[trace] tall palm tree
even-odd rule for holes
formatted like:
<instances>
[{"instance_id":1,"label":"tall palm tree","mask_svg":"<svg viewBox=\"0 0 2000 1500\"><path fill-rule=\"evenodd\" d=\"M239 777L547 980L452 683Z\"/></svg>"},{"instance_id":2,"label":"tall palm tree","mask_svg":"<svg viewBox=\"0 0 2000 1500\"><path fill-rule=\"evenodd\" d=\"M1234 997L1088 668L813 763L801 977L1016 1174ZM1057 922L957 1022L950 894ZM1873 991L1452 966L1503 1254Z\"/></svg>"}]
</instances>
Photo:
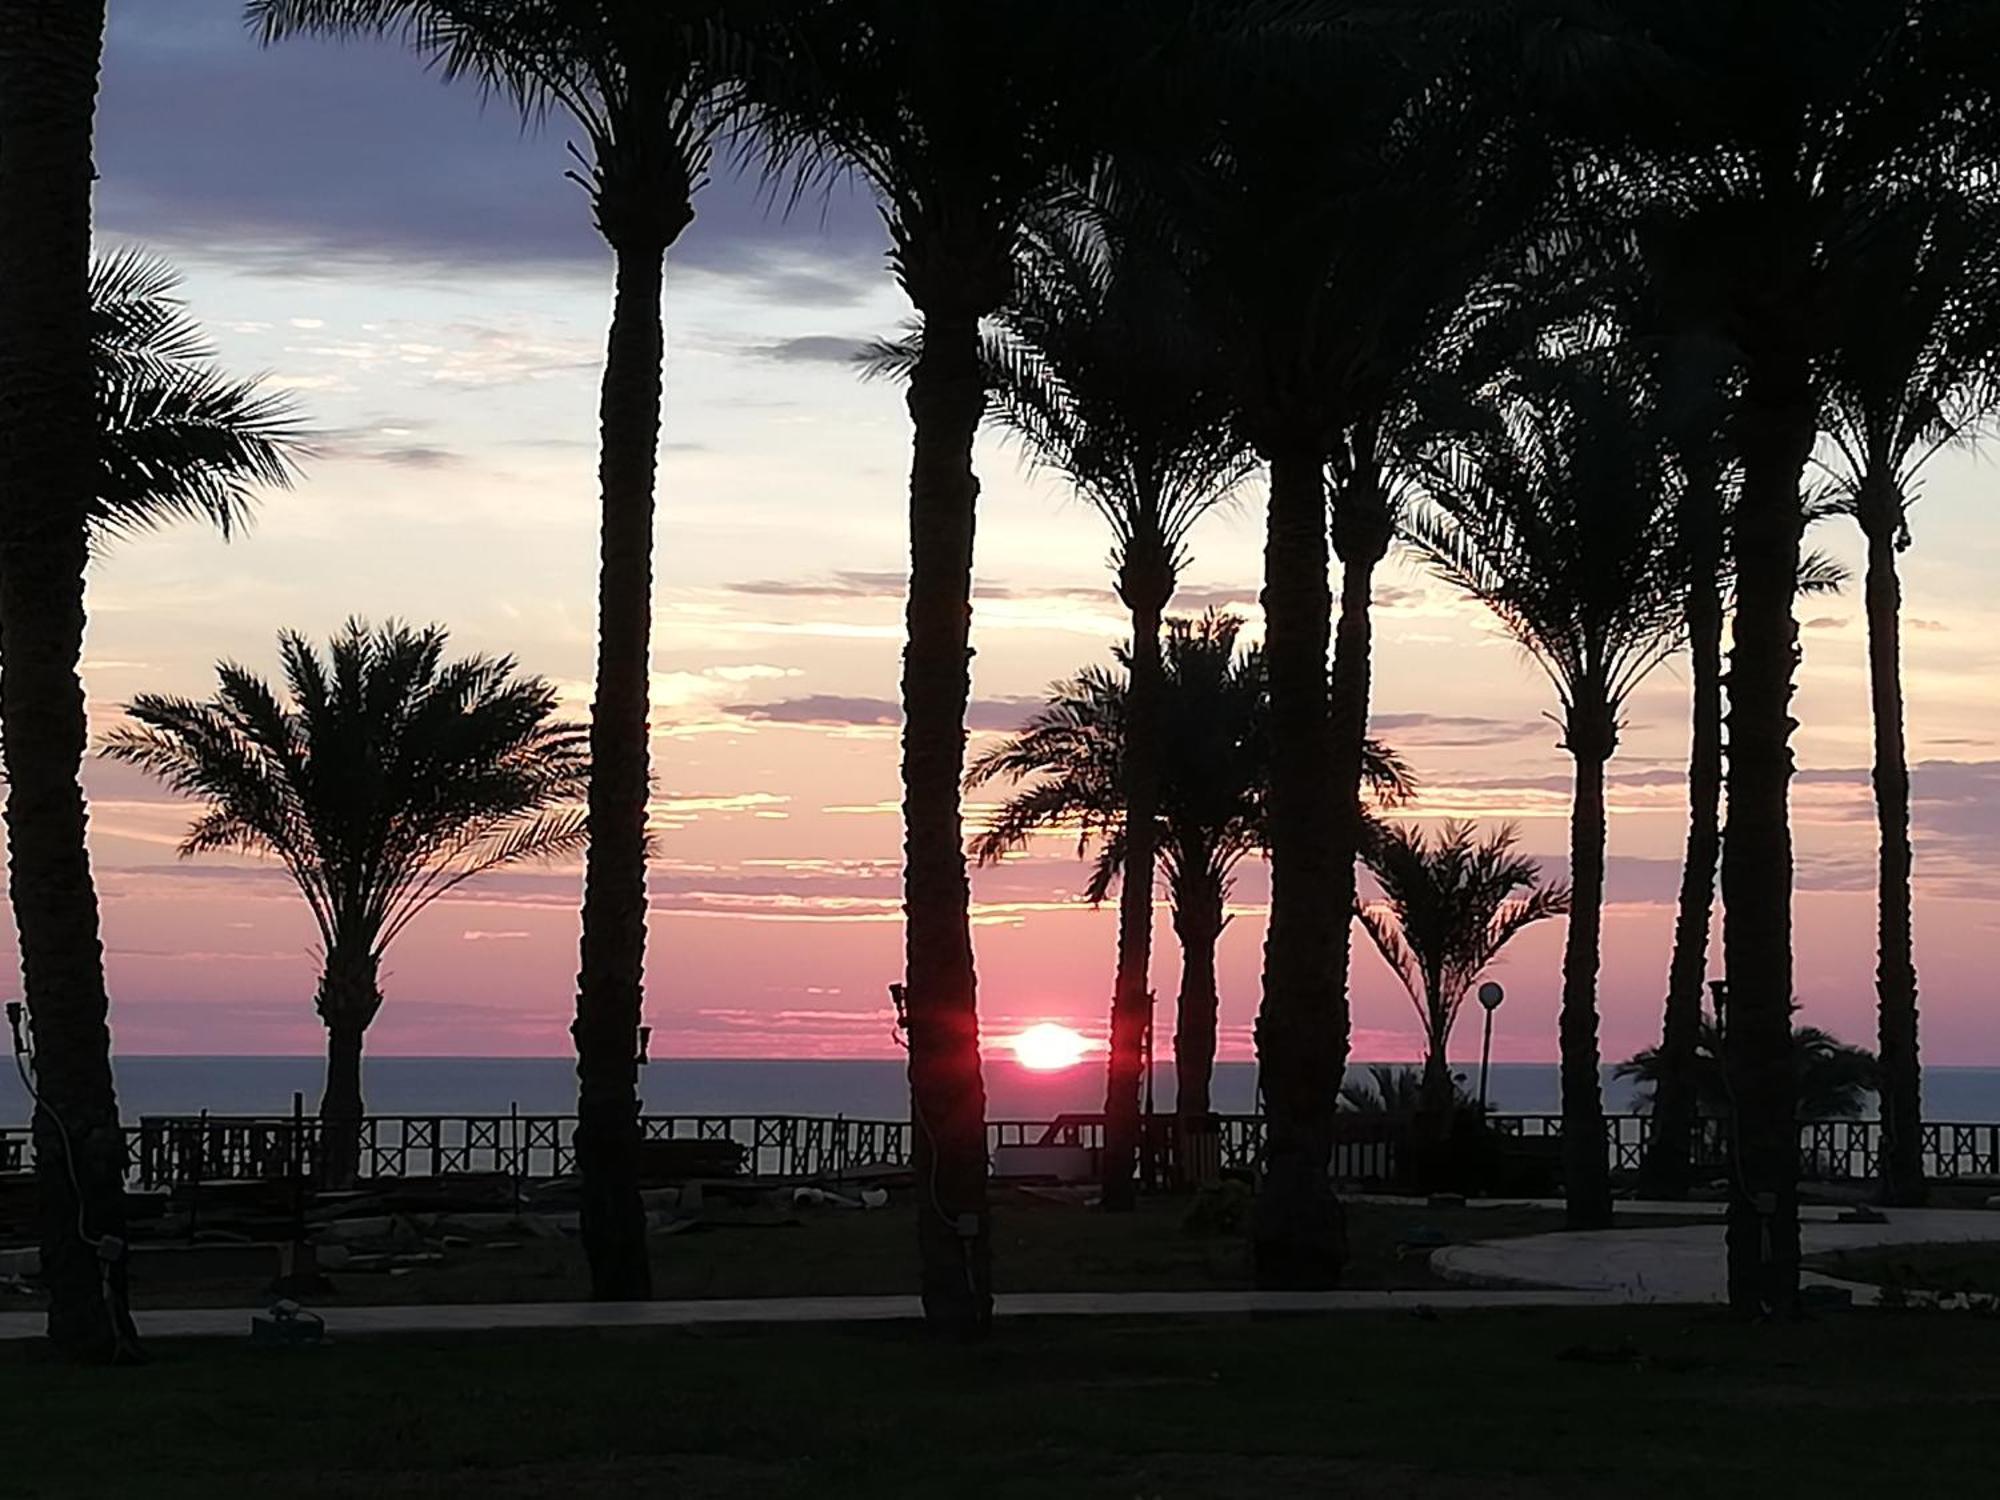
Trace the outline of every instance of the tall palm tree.
<instances>
[{"instance_id":1,"label":"tall palm tree","mask_svg":"<svg viewBox=\"0 0 2000 1500\"><path fill-rule=\"evenodd\" d=\"M583 1185L582 1230L595 1298L631 1301L651 1294L638 1183L638 1031L644 996L652 555L664 344L661 304L666 254L694 217L693 197L706 178L731 71L743 61L727 37L733 12L726 0L249 0L248 20L267 43L299 34L396 36L449 79L465 78L518 105L525 120L556 112L571 118L586 142L575 178L586 192L596 226L613 253L615 291L600 398L601 537L598 650L591 727L590 839L586 856L575 1038L579 1079L577 1154Z\"/></svg>"},{"instance_id":2,"label":"tall palm tree","mask_svg":"<svg viewBox=\"0 0 2000 1500\"><path fill-rule=\"evenodd\" d=\"M1368 681L1367 582L1390 534L1375 437L1396 384L1457 310L1499 242L1517 226L1533 195L1514 191L1526 176L1488 74L1507 46L1476 50L1464 36L1414 29L1408 16L1347 19L1322 7L1227 7L1198 54L1197 105L1176 97L1177 114L1210 130L1185 162L1133 161L1128 196L1177 256L1198 326L1218 346L1240 430L1270 470L1263 602L1271 689L1272 896L1257 1043L1268 1130L1252 1240L1260 1287L1322 1287L1336 1281L1344 1244L1329 1176L1335 1099L1347 1055L1349 925L1327 915L1352 909ZM1332 527L1344 561L1342 631L1330 679L1328 464L1343 494Z\"/></svg>"},{"instance_id":3,"label":"tall palm tree","mask_svg":"<svg viewBox=\"0 0 2000 1500\"><path fill-rule=\"evenodd\" d=\"M389 944L429 905L481 874L512 864L567 855L585 843L588 760L586 730L554 720L556 691L540 677L518 677L511 658L482 656L445 661L446 631L348 622L323 656L297 632L281 633L279 646L290 702L240 664L220 663L217 695L205 702L147 693L126 706L132 724L112 731L102 753L153 773L175 790L208 803L180 844L183 858L220 850L268 855L284 865L308 905L319 935L322 965L314 1004L328 1034L328 1063L321 1107L323 1176L347 1186L358 1170L362 1041L382 1002L379 965Z\"/></svg>"},{"instance_id":4,"label":"tall palm tree","mask_svg":"<svg viewBox=\"0 0 2000 1500\"><path fill-rule=\"evenodd\" d=\"M1534 924L1571 911L1569 886L1543 885L1537 860L1517 852L1518 831L1503 824L1482 839L1472 822L1450 821L1433 836L1413 825L1388 824L1367 841L1363 856L1381 891L1381 900L1361 905L1358 915L1373 944L1408 992L1426 1037L1420 1096L1426 1112L1439 1116L1450 1108L1454 1095L1447 1054L1450 1035L1467 994L1515 936Z\"/></svg>"},{"instance_id":5,"label":"tall palm tree","mask_svg":"<svg viewBox=\"0 0 2000 1500\"><path fill-rule=\"evenodd\" d=\"M1577 127L1593 146L1592 169L1646 209L1646 262L1672 302L1699 310L1740 359L1742 386L1734 422L1742 479L1731 545L1736 590L1729 675L1728 821L1723 846L1724 960L1733 1002L1725 1043L1737 1099L1728 1239L1731 1305L1742 1315L1794 1309L1798 1286L1797 1145L1790 1050L1792 846L1788 810L1801 541L1807 518L1803 483L1824 399L1825 359L1844 337L1843 289L1881 187L1919 172L1947 146L1990 165L1995 149L1990 60L2000 26L1991 7L1955 0L1906 5L1835 5L1809 0L1742 6L1727 0L1624 0L1600 10L1599 80L1615 76L1619 89L1595 89Z\"/></svg>"},{"instance_id":6,"label":"tall palm tree","mask_svg":"<svg viewBox=\"0 0 2000 1500\"><path fill-rule=\"evenodd\" d=\"M1261 651L1237 651L1242 619L1212 611L1198 620L1166 620L1156 723L1160 751L1158 793L1152 808L1154 866L1167 889L1183 963L1175 1028L1176 1110L1185 1131L1199 1130L1209 1115L1218 1012L1216 953L1236 868L1244 857L1268 848L1268 685ZM1024 729L978 756L968 774L968 786L1005 778L1024 783L971 844L979 863L992 864L1046 830L1071 831L1096 856L1085 894L1095 905L1122 880L1143 879L1150 896L1153 879L1131 871L1134 815L1122 770L1131 729L1132 653L1118 653L1124 673L1096 668L1054 686L1049 700ZM1402 802L1414 792L1415 776L1396 753L1370 740L1364 769L1373 798L1384 805Z\"/></svg>"},{"instance_id":7,"label":"tall palm tree","mask_svg":"<svg viewBox=\"0 0 2000 1500\"><path fill-rule=\"evenodd\" d=\"M1896 556L1910 543L1908 513L1922 468L1943 446L1970 437L2000 406L2000 311L1992 294L2000 281L2000 210L1987 191L1940 171L1941 181L1920 181L1882 209L1858 261L1841 344L1830 364L1825 427L1840 457L1835 477L1841 505L1856 518L1867 542L1865 592L1874 741L1873 783L1879 829L1877 990L1882 1077L1883 1193L1892 1204L1919 1204L1925 1197L1917 992L1911 924L1910 776L1906 749L1900 657L1901 584Z\"/></svg>"},{"instance_id":8,"label":"tall palm tree","mask_svg":"<svg viewBox=\"0 0 2000 1500\"><path fill-rule=\"evenodd\" d=\"M0 732L7 767L12 897L20 943L35 1066L38 1148L45 1208L43 1262L51 1296L50 1336L66 1350L95 1357L133 1349L125 1298L122 1182L124 1155L110 1065L106 997L79 773L87 732L79 671L84 615L83 570L94 545L180 517L207 518L227 533L246 514L251 486L288 484L299 433L288 402L216 372L205 343L172 294L174 279L159 263L133 253L89 261L90 137L103 8L17 5L1 14L0 196L25 207L11 214L0 257L10 276L0 306L0 411L8 432L0 467ZM82 418L72 411L74 339L82 339ZM71 284L71 250L82 257L81 305Z\"/></svg>"},{"instance_id":9,"label":"tall palm tree","mask_svg":"<svg viewBox=\"0 0 2000 1500\"><path fill-rule=\"evenodd\" d=\"M1028 229L1092 155L1144 48L1146 8L1117 2L1078 7L1060 0L1001 0L975 7L940 7L927 0L794 0L767 52L785 61L752 75L749 104L772 173L802 191L839 173L861 177L878 200L891 243L890 264L918 317L920 351L908 372L913 448L909 493L911 562L902 688L907 1020L917 1177L927 1185L918 1215L924 1309L933 1326L977 1337L991 1318L991 1241L976 992L959 802L969 681L973 535L979 489L971 448L988 399L979 323L1006 305L1016 286L1015 262Z\"/></svg>"},{"instance_id":10,"label":"tall palm tree","mask_svg":"<svg viewBox=\"0 0 2000 1500\"><path fill-rule=\"evenodd\" d=\"M1552 359L1525 358L1491 398L1490 421L1442 449L1425 479L1431 506L1406 522L1409 539L1436 573L1485 604L1546 672L1556 690L1565 745L1577 768L1571 824L1571 874L1575 895L1565 948L1560 1030L1567 1218L1572 1228L1608 1228L1611 1209L1599 1066L1597 1006L1606 841L1605 774L1629 694L1679 645L1683 603L1674 565L1676 507L1650 395L1612 349Z\"/></svg>"},{"instance_id":11,"label":"tall palm tree","mask_svg":"<svg viewBox=\"0 0 2000 1500\"><path fill-rule=\"evenodd\" d=\"M1105 520L1113 533L1117 593L1132 617L1120 768L1125 835L1106 1103L1103 1204L1114 1211L1133 1207L1144 1043L1151 1025L1150 963L1156 830L1161 774L1162 621L1186 560L1187 539L1200 516L1229 497L1251 466L1231 428L1227 401L1211 354L1174 303L1179 287L1147 247L1109 233L1101 220L1065 213L1026 237L1015 290L985 348L996 416L1024 442L1032 461L1064 478Z\"/></svg>"},{"instance_id":12,"label":"tall palm tree","mask_svg":"<svg viewBox=\"0 0 2000 1500\"><path fill-rule=\"evenodd\" d=\"M79 772L87 735L80 663L89 518L101 471L94 402L89 295L93 121L105 17L105 0L6 0L0 7L0 288L0 643L0 745L7 775L9 891L17 926L37 1085L34 1131L42 1202L42 1267L50 1295L49 1335L68 1354L106 1359L130 1345L132 1327L125 1296L124 1152L111 1069L107 998Z\"/></svg>"}]
</instances>

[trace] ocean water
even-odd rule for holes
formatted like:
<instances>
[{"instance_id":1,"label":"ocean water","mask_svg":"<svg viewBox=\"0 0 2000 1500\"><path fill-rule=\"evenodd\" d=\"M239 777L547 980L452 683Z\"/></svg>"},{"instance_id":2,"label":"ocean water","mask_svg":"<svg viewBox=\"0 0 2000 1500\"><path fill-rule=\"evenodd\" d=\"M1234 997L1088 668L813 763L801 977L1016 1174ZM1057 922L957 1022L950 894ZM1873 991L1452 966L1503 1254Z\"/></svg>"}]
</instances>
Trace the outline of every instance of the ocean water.
<instances>
[{"instance_id":1,"label":"ocean water","mask_svg":"<svg viewBox=\"0 0 2000 1500\"><path fill-rule=\"evenodd\" d=\"M902 1119L909 1109L901 1060L661 1060L641 1071L642 1094L648 1113L841 1115L872 1119ZM384 1114L504 1114L515 1105L525 1114L573 1113L576 1080L571 1059L382 1057L365 1061L364 1089L369 1110ZM121 1109L128 1121L151 1113L288 1114L296 1090L310 1112L317 1104L324 1064L317 1057L128 1057L116 1064ZM1006 1058L989 1058L985 1069L990 1119L1045 1120L1062 1112L1095 1112L1102 1104L1103 1074L1101 1060L1057 1072L1033 1072ZM1925 1117L1934 1121L2000 1122L2000 1068L1936 1067L1925 1070ZM1494 1064L1489 1091L1494 1108L1508 1112L1553 1113L1561 1106L1555 1064ZM1217 1110L1245 1114L1254 1108L1255 1067L1248 1062L1218 1063L1213 1090ZM0 1070L0 1125L27 1122L28 1098L11 1069ZM1608 1077L1605 1105L1616 1113L1632 1107L1629 1087ZM1174 1094L1171 1067L1157 1068L1154 1083L1159 1108L1169 1108ZM1476 1083L1476 1065L1463 1069Z\"/></svg>"}]
</instances>

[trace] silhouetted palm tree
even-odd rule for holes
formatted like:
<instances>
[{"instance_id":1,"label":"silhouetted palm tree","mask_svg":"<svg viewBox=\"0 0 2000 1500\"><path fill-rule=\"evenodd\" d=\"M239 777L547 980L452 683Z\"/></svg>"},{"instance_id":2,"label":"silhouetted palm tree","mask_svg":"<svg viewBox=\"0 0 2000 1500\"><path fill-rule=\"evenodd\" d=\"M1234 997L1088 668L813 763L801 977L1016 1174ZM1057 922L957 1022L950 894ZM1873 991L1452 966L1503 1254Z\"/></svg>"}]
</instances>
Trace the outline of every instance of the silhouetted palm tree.
<instances>
[{"instance_id":1,"label":"silhouetted palm tree","mask_svg":"<svg viewBox=\"0 0 2000 1500\"><path fill-rule=\"evenodd\" d=\"M1261 652L1235 650L1242 620L1212 611L1201 619L1166 621L1157 723L1160 757L1153 846L1155 865L1167 888L1183 962L1175 1030L1176 1110L1186 1129L1198 1129L1210 1112L1210 1086L1216 1047L1218 1001L1216 952L1236 867L1245 856L1267 848L1266 808L1269 776L1268 690ZM1045 830L1074 831L1081 851L1097 853L1085 894L1097 904L1130 872L1131 816L1121 767L1130 732L1130 653L1119 652L1125 674L1097 667L1053 688L1049 703L1019 732L975 759L967 783L978 786L1002 777L1029 783L1004 804L971 847L980 864L991 864ZM1416 785L1411 771L1395 753L1371 739L1364 768L1372 795L1383 804L1406 800Z\"/></svg>"},{"instance_id":2,"label":"silhouetted palm tree","mask_svg":"<svg viewBox=\"0 0 2000 1500\"><path fill-rule=\"evenodd\" d=\"M1676 504L1650 396L1611 350L1552 359L1524 359L1491 399L1489 423L1458 438L1437 455L1424 482L1432 506L1406 522L1406 534L1435 571L1485 604L1546 672L1558 694L1565 745L1577 767L1571 829L1571 876L1576 896L1567 934L1560 1029L1567 1213L1571 1228L1608 1228L1611 1209L1597 1042L1597 993L1606 846L1605 769L1616 748L1623 705L1644 677L1679 645L1683 597L1676 569Z\"/></svg>"},{"instance_id":3,"label":"silhouetted palm tree","mask_svg":"<svg viewBox=\"0 0 2000 1500\"><path fill-rule=\"evenodd\" d=\"M650 1295L650 1277L638 1183L637 1036L644 996L652 555L664 344L661 304L665 255L694 217L693 196L705 180L731 74L744 63L726 34L734 13L722 0L249 0L248 19L266 42L303 33L397 36L449 79L464 77L516 104L529 121L554 112L572 119L587 145L575 173L615 262L615 292L600 401L601 536L598 657L591 725L593 770L575 1035L580 1085L576 1147L583 1188L582 1230L595 1298L625 1301Z\"/></svg>"},{"instance_id":4,"label":"silhouetted palm tree","mask_svg":"<svg viewBox=\"0 0 2000 1500\"><path fill-rule=\"evenodd\" d=\"M1453 1087L1447 1059L1448 1040L1466 995L1514 937L1531 925L1571 911L1569 886L1543 886L1538 862L1515 851L1518 831L1506 824L1481 839L1472 822L1447 822L1434 836L1415 826L1387 824L1365 845L1364 858L1379 887L1382 899L1359 907L1361 923L1415 1005L1426 1041L1421 1090L1425 1112L1440 1115L1452 1104Z\"/></svg>"},{"instance_id":5,"label":"silhouetted palm tree","mask_svg":"<svg viewBox=\"0 0 2000 1500\"><path fill-rule=\"evenodd\" d=\"M1344 1242L1329 1178L1333 1105L1347 1054L1349 926L1327 916L1353 906L1360 766L1367 716L1369 579L1393 529L1378 438L1403 377L1457 312L1500 242L1520 226L1535 195L1517 191L1532 153L1516 151L1492 82L1512 43L1475 49L1464 36L1413 30L1409 15L1354 24L1322 7L1214 7L1225 16L1201 47L1187 94L1171 95L1178 124L1209 132L1184 162L1130 161L1120 211L1153 226L1179 262L1196 320L1223 360L1240 431L1270 468L1264 602L1272 721L1272 899L1257 1042L1268 1126L1252 1241L1260 1287L1322 1287L1336 1280ZM1339 490L1331 531L1344 563L1340 638L1330 677L1328 466Z\"/></svg>"},{"instance_id":6,"label":"silhouetted palm tree","mask_svg":"<svg viewBox=\"0 0 2000 1500\"><path fill-rule=\"evenodd\" d=\"M940 7L927 0L795 0L784 12L772 53L785 61L753 76L749 103L772 173L804 189L842 173L861 176L878 200L891 240L890 263L919 320L920 351L908 372L913 451L909 496L911 561L903 684L906 1006L917 1176L928 1185L918 1212L924 1307L933 1324L976 1336L991 1323L990 1227L976 995L959 801L968 681L973 538L978 488L971 451L987 398L979 323L1008 303L1025 232L1097 149L1101 122L1116 118L1121 72L1140 51L1142 6L1002 0L974 7Z\"/></svg>"},{"instance_id":7,"label":"silhouetted palm tree","mask_svg":"<svg viewBox=\"0 0 2000 1500\"><path fill-rule=\"evenodd\" d=\"M105 17L105 0L9 0L0 10L0 412L5 431L0 446L0 745L6 771L9 892L16 923L37 1083L34 1131L42 1211L42 1273L50 1294L49 1337L66 1354L104 1359L129 1346L133 1326L126 1305L124 1151L111 1069L107 997L79 771L86 740L85 699L79 676L89 527L102 473L94 406L89 292L93 121Z\"/></svg>"},{"instance_id":8,"label":"silhouetted palm tree","mask_svg":"<svg viewBox=\"0 0 2000 1500\"><path fill-rule=\"evenodd\" d=\"M1879 828L1879 927L1877 976L1882 1092L1884 1196L1895 1204L1918 1204L1925 1197L1917 992L1911 926L1910 776L1905 741L1900 653L1901 588L1896 555L1911 542L1907 516L1921 469L1942 446L1971 437L2000 405L2000 214L1987 192L1941 172L1885 204L1858 254L1840 345L1830 365L1826 428L1840 456L1836 477L1841 505L1857 519L1868 545L1865 592L1874 741L1873 782Z\"/></svg>"},{"instance_id":9,"label":"silhouetted palm tree","mask_svg":"<svg viewBox=\"0 0 2000 1500\"><path fill-rule=\"evenodd\" d=\"M1229 409L1214 360L1174 301L1181 289L1145 245L1122 240L1091 218L1063 214L1028 236L1017 269L1017 286L984 350L998 419L1022 439L1033 462L1060 475L1103 516L1113 532L1116 587L1132 622L1122 744L1123 870L1106 1102L1103 1202L1110 1209L1133 1206L1144 1042L1151 1024L1150 962L1156 829L1161 773L1161 621L1175 591L1193 525L1246 478L1251 461L1229 426Z\"/></svg>"},{"instance_id":10,"label":"silhouetted palm tree","mask_svg":"<svg viewBox=\"0 0 2000 1500\"><path fill-rule=\"evenodd\" d=\"M478 875L511 864L572 854L585 843L588 754L585 728L555 721L556 691L540 678L517 676L511 659L479 656L446 662L444 629L369 628L351 620L322 656L300 635L288 631L278 638L289 702L243 666L221 663L217 696L204 702L146 693L126 707L133 724L111 731L102 753L145 769L179 792L208 803L179 846L183 858L217 850L269 855L285 866L306 901L319 934L322 967L314 1004L328 1034L328 1064L321 1111L324 1177L345 1187L356 1173L363 1037L380 1007L379 968L386 947L429 905Z\"/></svg>"},{"instance_id":11,"label":"silhouetted palm tree","mask_svg":"<svg viewBox=\"0 0 2000 1500\"><path fill-rule=\"evenodd\" d=\"M1864 1048L1847 1044L1818 1027L1796 1027L1792 1034L1793 1065L1800 1120L1852 1119L1860 1116L1869 1096L1880 1089L1880 1066L1875 1055ZM1733 1112L1724 1068L1722 1034L1712 1016L1703 1016L1699 1023L1695 1072L1699 1113L1709 1119L1727 1119ZM1616 1067L1615 1077L1640 1084L1637 1099L1640 1108L1657 1112L1657 1094L1665 1069L1660 1050L1649 1047Z\"/></svg>"},{"instance_id":12,"label":"silhouetted palm tree","mask_svg":"<svg viewBox=\"0 0 2000 1500\"><path fill-rule=\"evenodd\" d=\"M1733 1009L1725 1039L1738 1107L1728 1240L1731 1305L1742 1315L1794 1309L1798 1285L1797 1147L1790 1059L1792 845L1788 813L1792 692L1798 640L1794 609L1806 512L1803 483L1823 406L1827 357L1844 339L1843 304L1865 222L1885 186L1907 178L1947 147L1993 160L1990 60L2000 27L1992 7L1949 0L1917 5L1829 5L1810 0L1743 6L1722 0L1666 5L1630 0L1599 13L1608 22L1596 57L1621 87L1593 90L1587 115L1596 173L1641 205L1646 261L1670 302L1695 311L1738 355L1743 380L1733 426L1743 476L1731 543L1736 591L1729 679L1728 817L1722 860L1725 958Z\"/></svg>"}]
</instances>

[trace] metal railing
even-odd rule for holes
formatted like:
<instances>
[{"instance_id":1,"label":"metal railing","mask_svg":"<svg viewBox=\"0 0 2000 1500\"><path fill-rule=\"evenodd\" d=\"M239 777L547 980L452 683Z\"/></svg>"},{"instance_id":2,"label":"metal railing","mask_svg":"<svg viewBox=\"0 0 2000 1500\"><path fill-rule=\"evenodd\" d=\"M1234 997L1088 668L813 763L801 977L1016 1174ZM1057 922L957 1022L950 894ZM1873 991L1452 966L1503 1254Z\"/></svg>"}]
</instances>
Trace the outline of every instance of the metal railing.
<instances>
[{"instance_id":1,"label":"metal railing","mask_svg":"<svg viewBox=\"0 0 2000 1500\"><path fill-rule=\"evenodd\" d=\"M521 1181L556 1179L575 1172L574 1116L526 1115L512 1109L507 1114L371 1116L359 1126L359 1176L381 1179L490 1175ZM321 1155L321 1126L311 1116L204 1116L145 1116L127 1135L133 1185L146 1189L196 1181L273 1181L317 1177ZM873 1168L907 1166L913 1150L909 1121L762 1115L662 1115L642 1119L643 1140L732 1142L741 1149L742 1171L764 1178L841 1178ZM1799 1142L1801 1174L1809 1181L1869 1181L1879 1170L1882 1126L1875 1120L1802 1121ZM1935 1122L1923 1126L1924 1169L1935 1180L2000 1178L2000 1123ZM1339 1115L1333 1161L1335 1176L1348 1183L1394 1181L1405 1125L1389 1116ZM988 1147L1030 1145L1103 1146L1103 1116L1073 1113L1048 1121L994 1121L987 1124ZM1253 1168L1263 1149L1265 1122L1259 1115L1216 1116L1217 1158L1223 1168ZM1652 1125L1647 1115L1607 1116L1607 1147L1613 1172L1630 1173L1641 1165ZM1488 1117L1495 1131L1520 1143L1561 1138L1560 1114L1498 1114ZM0 1127L0 1174L31 1168L33 1144L27 1127ZM1719 1173L1727 1167L1727 1137L1719 1121L1708 1120L1697 1135L1696 1165ZM1163 1151L1172 1151L1173 1120L1160 1115L1153 1129Z\"/></svg>"}]
</instances>

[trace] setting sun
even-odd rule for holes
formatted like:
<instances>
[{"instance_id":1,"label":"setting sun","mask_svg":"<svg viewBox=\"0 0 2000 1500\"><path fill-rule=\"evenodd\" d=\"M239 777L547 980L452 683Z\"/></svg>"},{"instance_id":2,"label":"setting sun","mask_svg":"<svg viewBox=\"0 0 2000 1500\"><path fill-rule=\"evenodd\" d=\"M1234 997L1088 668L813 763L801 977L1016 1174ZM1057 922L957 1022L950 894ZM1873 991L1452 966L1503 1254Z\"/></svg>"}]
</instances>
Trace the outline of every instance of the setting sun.
<instances>
[{"instance_id":1,"label":"setting sun","mask_svg":"<svg viewBox=\"0 0 2000 1500\"><path fill-rule=\"evenodd\" d=\"M1026 1029L1011 1039L1011 1045L1017 1060L1024 1068L1040 1071L1052 1071L1071 1067L1080 1061L1094 1047L1090 1040L1071 1028L1055 1023L1040 1023Z\"/></svg>"}]
</instances>

